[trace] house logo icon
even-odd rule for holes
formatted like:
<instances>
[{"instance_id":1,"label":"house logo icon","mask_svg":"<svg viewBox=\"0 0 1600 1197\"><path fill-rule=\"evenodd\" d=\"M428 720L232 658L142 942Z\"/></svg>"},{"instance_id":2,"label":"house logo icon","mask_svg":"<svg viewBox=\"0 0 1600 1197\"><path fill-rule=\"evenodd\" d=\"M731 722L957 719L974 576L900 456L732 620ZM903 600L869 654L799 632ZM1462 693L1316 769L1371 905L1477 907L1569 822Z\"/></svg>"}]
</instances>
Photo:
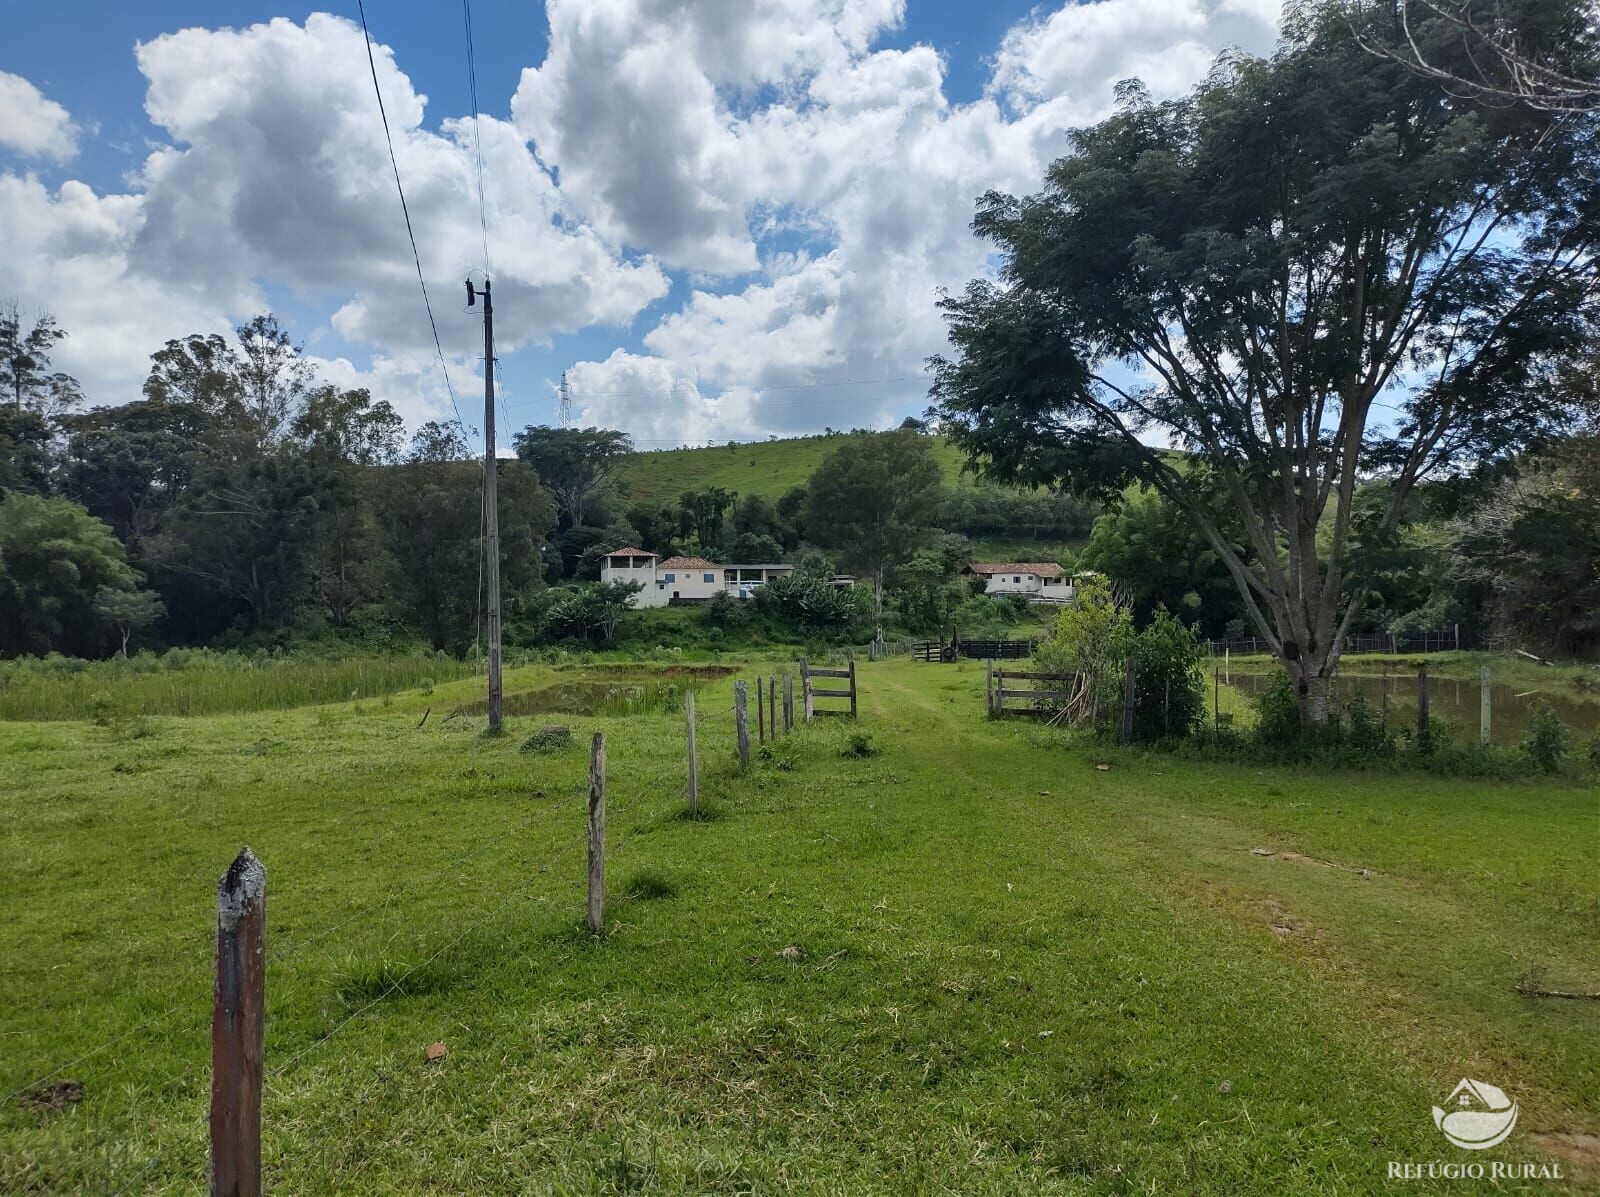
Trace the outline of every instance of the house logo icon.
<instances>
[{"instance_id":1,"label":"house logo icon","mask_svg":"<svg viewBox=\"0 0 1600 1197\"><path fill-rule=\"evenodd\" d=\"M1515 1126L1518 1115L1518 1106L1503 1090L1482 1081L1462 1079L1446 1100L1445 1107L1432 1107L1433 1119L1437 1127L1453 1145L1464 1149L1479 1150L1496 1146L1507 1138Z\"/></svg>"}]
</instances>

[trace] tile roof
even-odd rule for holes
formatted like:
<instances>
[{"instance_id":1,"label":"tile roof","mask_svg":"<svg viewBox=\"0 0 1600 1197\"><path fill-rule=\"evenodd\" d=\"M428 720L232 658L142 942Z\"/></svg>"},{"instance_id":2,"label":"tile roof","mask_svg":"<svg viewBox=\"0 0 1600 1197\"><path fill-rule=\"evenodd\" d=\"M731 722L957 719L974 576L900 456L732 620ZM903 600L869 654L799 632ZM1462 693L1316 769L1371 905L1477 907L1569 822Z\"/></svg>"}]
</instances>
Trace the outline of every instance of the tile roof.
<instances>
[{"instance_id":1,"label":"tile roof","mask_svg":"<svg viewBox=\"0 0 1600 1197\"><path fill-rule=\"evenodd\" d=\"M1042 577L1058 577L1064 572L1058 563L1022 563L971 563L966 567L970 572L985 576L999 574L1032 574Z\"/></svg>"},{"instance_id":2,"label":"tile roof","mask_svg":"<svg viewBox=\"0 0 1600 1197\"><path fill-rule=\"evenodd\" d=\"M699 557L693 557L675 556L659 562L657 568L662 570L671 569L711 569L720 570L722 567L716 563Z\"/></svg>"},{"instance_id":3,"label":"tile roof","mask_svg":"<svg viewBox=\"0 0 1600 1197\"><path fill-rule=\"evenodd\" d=\"M631 547L625 547L608 552L606 556L639 557L652 558L657 555L640 549Z\"/></svg>"}]
</instances>

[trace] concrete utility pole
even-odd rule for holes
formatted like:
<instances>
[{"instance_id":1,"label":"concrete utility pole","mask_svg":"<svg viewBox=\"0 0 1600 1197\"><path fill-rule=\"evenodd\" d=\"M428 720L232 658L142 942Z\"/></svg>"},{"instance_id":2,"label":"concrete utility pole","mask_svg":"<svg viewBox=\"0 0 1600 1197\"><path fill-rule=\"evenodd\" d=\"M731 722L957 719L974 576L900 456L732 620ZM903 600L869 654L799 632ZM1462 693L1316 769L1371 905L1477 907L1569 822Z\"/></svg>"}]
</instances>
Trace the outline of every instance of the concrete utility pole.
<instances>
[{"instance_id":1,"label":"concrete utility pole","mask_svg":"<svg viewBox=\"0 0 1600 1197\"><path fill-rule=\"evenodd\" d=\"M485 381L485 431L484 498L486 517L487 598L488 726L490 731L499 731L502 721L500 587L500 562L498 548L497 469L495 423L493 334L491 285L486 275L481 293L475 291L470 278L466 283L469 307L473 306L476 295L481 294L483 302Z\"/></svg>"}]
</instances>

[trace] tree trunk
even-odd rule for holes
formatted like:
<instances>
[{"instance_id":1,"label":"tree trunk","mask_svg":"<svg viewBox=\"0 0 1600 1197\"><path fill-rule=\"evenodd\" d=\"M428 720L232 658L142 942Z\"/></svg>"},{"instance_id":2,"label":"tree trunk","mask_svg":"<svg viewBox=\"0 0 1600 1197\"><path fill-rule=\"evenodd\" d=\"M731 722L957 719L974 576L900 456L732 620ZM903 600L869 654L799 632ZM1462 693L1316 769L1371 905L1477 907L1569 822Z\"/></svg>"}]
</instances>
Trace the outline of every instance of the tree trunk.
<instances>
[{"instance_id":1,"label":"tree trunk","mask_svg":"<svg viewBox=\"0 0 1600 1197\"><path fill-rule=\"evenodd\" d=\"M1309 727L1323 727L1329 722L1330 707L1332 663L1325 654L1319 654L1318 658L1310 660L1303 657L1296 659L1281 659L1295 693L1302 725Z\"/></svg>"}]
</instances>

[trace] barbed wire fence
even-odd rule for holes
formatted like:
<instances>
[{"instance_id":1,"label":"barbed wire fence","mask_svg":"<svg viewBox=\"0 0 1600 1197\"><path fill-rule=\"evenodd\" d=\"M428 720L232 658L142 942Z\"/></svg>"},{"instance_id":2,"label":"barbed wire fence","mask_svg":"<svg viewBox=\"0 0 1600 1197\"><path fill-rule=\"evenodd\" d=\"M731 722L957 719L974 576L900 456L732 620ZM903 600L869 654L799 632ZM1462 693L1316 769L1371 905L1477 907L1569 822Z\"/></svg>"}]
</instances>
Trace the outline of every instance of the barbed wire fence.
<instances>
[{"instance_id":1,"label":"barbed wire fence","mask_svg":"<svg viewBox=\"0 0 1600 1197\"><path fill-rule=\"evenodd\" d=\"M523 874L524 880L509 890L493 879L494 895L482 914L454 928L422 956L385 982L383 987L284 1058L261 1070L258 1082L262 1089L273 1086L473 935L499 921L509 920L551 879L555 869L579 849L585 838L576 828L553 849L534 860L514 856L502 862ZM551 825L578 804L588 787L580 783L559 799L545 804L508 827L498 829L423 873L392 884L333 923L266 952L266 968L275 977L287 967L290 975L312 948L357 925L373 923L450 876L461 876L465 869L542 824ZM44 1070L5 1094L6 1103L44 1093L46 1087L113 1048L165 1027L183 1013L198 1023L204 1011L202 994L186 994L154 1014ZM609 811L611 820L628 822L626 828L601 849L613 863L642 835L663 825L662 803L688 791L685 780L696 771L687 760L683 780L675 770L657 771L657 780ZM738 743L744 716L739 699L746 693L746 682L735 682L735 703L708 705L694 713L692 725L696 731L731 717L730 739ZM189 1092L201 1075L216 1068L216 1059L197 1059L142 1086L155 1093ZM124 1179L114 1193L137 1192L175 1148L170 1145L158 1148ZM784 719L779 721L775 707L765 710L763 741L791 731L786 702ZM775 698L780 674L755 677L753 684ZM747 727L743 753L729 752L741 773L749 767ZM341 1114L352 1114L383 1089L380 1083ZM202 1034L200 1025L174 1028L173 1034ZM186 936L178 936L163 947L180 947ZM692 806L683 812L693 820L698 815ZM786 685L794 680L786 670L781 676ZM267 1013L262 995L262 1017Z\"/></svg>"}]
</instances>

